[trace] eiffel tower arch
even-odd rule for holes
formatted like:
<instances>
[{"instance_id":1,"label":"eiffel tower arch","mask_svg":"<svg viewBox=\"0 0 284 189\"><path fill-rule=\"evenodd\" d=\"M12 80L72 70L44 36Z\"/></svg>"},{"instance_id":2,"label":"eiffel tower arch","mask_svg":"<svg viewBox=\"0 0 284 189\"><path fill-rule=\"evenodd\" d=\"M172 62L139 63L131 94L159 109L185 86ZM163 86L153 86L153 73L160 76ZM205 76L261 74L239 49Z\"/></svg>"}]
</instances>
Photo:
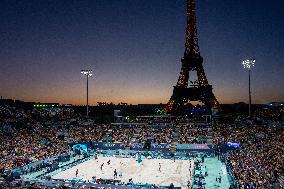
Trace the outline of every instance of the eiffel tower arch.
<instances>
[{"instance_id":1,"label":"eiffel tower arch","mask_svg":"<svg viewBox=\"0 0 284 189\"><path fill-rule=\"evenodd\" d=\"M219 103L213 93L212 89L212 85L209 85L205 73L203 66L203 59L200 54L198 43L197 28L196 22L195 7L195 0L187 0L187 19L186 34L185 49L183 57L181 60L182 65L179 77L176 86L174 86L173 93L171 97L166 106L166 112L173 114L181 114L185 111L187 104L191 101L200 101L209 108L213 108L220 109ZM197 81L191 81L189 77L190 72L197 72Z\"/></svg>"}]
</instances>

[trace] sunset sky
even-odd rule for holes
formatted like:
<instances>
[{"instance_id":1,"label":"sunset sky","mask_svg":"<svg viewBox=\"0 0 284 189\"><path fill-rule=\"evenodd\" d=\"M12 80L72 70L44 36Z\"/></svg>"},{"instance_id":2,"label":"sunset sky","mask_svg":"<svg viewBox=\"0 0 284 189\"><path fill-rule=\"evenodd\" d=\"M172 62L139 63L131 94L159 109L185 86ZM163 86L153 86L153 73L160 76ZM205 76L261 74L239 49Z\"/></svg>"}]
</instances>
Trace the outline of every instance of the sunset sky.
<instances>
[{"instance_id":1,"label":"sunset sky","mask_svg":"<svg viewBox=\"0 0 284 189\"><path fill-rule=\"evenodd\" d=\"M166 103L172 94L173 86L176 84L181 67L181 60L184 50L186 16L185 12L186 0L180 0L51 0L0 0L0 96L27 101L53 102L77 104L85 104L86 94L86 79L80 74L80 69L93 69L94 75L89 82L89 101L93 106L99 101L104 101L117 103L124 102L133 104ZM252 71L252 103L265 103L273 101L284 101L284 0L197 0L197 20L200 52L204 60L204 67L209 83L213 85L213 91L220 103L248 102L248 72L241 66L241 61L247 58L255 57L256 65ZM191 73L195 78L197 73Z\"/></svg>"}]
</instances>

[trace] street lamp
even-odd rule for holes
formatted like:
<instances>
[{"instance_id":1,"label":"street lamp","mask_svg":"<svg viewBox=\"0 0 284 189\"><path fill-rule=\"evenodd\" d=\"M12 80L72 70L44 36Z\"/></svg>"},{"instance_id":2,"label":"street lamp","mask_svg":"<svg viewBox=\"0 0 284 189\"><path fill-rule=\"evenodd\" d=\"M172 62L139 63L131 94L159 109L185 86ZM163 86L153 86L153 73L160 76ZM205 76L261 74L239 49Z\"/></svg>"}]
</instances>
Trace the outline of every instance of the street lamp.
<instances>
[{"instance_id":1,"label":"street lamp","mask_svg":"<svg viewBox=\"0 0 284 189\"><path fill-rule=\"evenodd\" d=\"M87 79L87 104L86 108L87 112L86 111L87 118L89 113L88 108L88 78L91 77L92 77L92 70L81 70L81 75L82 73L84 77L85 75Z\"/></svg>"},{"instance_id":2,"label":"street lamp","mask_svg":"<svg viewBox=\"0 0 284 189\"><path fill-rule=\"evenodd\" d=\"M244 68L249 70L249 118L251 118L251 91L250 82L251 84L250 74L251 68L254 67L255 62L255 58L251 58L253 59L249 59L242 61L242 63L244 67Z\"/></svg>"}]
</instances>

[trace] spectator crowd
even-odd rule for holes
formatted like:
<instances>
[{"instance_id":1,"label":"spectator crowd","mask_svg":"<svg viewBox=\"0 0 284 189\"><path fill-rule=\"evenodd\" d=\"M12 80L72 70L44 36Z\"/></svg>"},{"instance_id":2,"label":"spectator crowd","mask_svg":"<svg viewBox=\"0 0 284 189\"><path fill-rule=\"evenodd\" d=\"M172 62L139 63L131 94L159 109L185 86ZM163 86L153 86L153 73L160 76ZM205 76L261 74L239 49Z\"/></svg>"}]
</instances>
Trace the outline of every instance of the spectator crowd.
<instances>
[{"instance_id":1,"label":"spectator crowd","mask_svg":"<svg viewBox=\"0 0 284 189\"><path fill-rule=\"evenodd\" d=\"M202 143L200 139L205 138L207 138L209 134L209 128L204 128L196 127L193 125L180 125L180 130L179 132L180 134L178 142L181 143L191 143L189 144L198 143Z\"/></svg>"},{"instance_id":2,"label":"spectator crowd","mask_svg":"<svg viewBox=\"0 0 284 189\"><path fill-rule=\"evenodd\" d=\"M256 187L265 186L269 188L269 186L272 182L276 180L277 176L283 174L284 162L284 139L284 128L267 128L262 126L254 125L249 127L245 126L232 127L229 125L222 125L222 127L215 128L214 135L214 142L217 144L223 144L227 142L233 142L240 143L241 147L232 153L225 154L225 158L230 162L232 170L234 175L237 179L239 183L243 188L248 185L252 185Z\"/></svg>"},{"instance_id":3,"label":"spectator crowd","mask_svg":"<svg viewBox=\"0 0 284 189\"><path fill-rule=\"evenodd\" d=\"M165 143L169 144L172 142L173 128L169 126L165 126L160 128L154 128L146 125L139 128L138 132L138 136L135 142L139 143L143 143L148 139L153 139L153 142L156 143Z\"/></svg>"}]
</instances>

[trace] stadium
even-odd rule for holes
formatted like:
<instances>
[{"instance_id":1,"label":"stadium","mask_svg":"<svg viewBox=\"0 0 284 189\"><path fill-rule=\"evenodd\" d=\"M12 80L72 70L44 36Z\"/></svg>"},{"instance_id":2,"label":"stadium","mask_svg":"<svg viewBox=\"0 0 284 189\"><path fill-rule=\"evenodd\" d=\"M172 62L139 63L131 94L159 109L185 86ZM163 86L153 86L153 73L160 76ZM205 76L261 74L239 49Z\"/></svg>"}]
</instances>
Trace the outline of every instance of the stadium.
<instances>
[{"instance_id":1,"label":"stadium","mask_svg":"<svg viewBox=\"0 0 284 189\"><path fill-rule=\"evenodd\" d=\"M201 188L280 188L283 183L283 107L262 108L255 111L251 120L240 116L233 121L225 120L220 120L216 123L209 122L201 115L178 117L157 115L132 117L128 118L128 122L103 124L96 123L77 113L76 107L62 106L31 106L31 111L16 104L1 100L1 168L2 178L0 183L2 188L22 188L26 187L35 188Z\"/></svg>"}]
</instances>

